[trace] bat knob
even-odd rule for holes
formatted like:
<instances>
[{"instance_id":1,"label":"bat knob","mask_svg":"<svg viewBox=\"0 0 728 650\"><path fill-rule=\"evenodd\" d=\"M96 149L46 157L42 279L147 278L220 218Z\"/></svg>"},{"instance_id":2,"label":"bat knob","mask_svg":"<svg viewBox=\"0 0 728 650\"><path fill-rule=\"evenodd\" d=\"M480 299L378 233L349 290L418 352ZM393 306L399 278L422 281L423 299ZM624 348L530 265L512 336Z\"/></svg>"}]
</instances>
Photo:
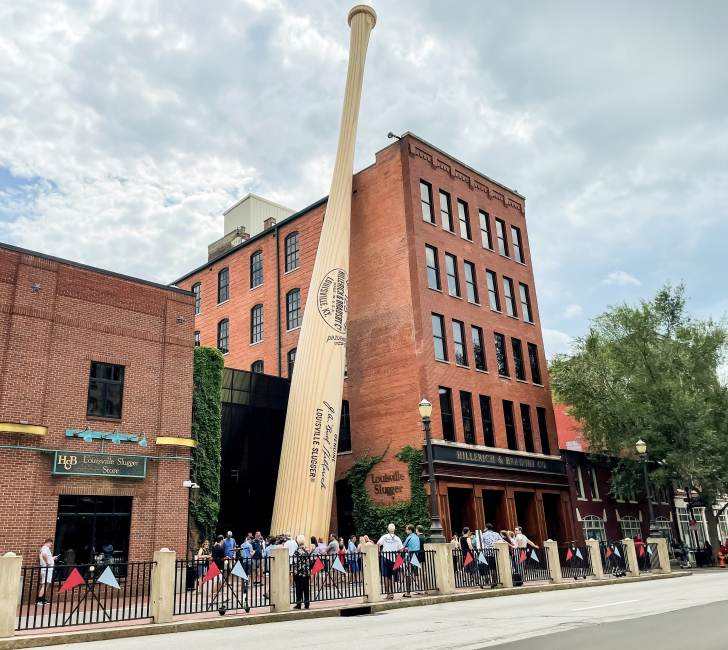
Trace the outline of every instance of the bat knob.
<instances>
[{"instance_id":1,"label":"bat knob","mask_svg":"<svg viewBox=\"0 0 728 650\"><path fill-rule=\"evenodd\" d=\"M371 21L371 27L373 28L376 23L377 17L376 13L373 8L367 5L355 5L350 11L348 17L348 23L350 27L354 16L358 14L363 13L368 15Z\"/></svg>"}]
</instances>

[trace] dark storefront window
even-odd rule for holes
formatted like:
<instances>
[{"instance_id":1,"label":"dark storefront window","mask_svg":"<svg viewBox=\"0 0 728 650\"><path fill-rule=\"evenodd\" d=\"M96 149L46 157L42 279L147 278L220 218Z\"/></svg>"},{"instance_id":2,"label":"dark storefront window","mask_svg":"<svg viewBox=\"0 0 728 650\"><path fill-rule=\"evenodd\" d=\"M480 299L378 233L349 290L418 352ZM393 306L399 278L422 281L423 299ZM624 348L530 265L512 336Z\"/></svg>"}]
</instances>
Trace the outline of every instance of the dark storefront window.
<instances>
[{"instance_id":1,"label":"dark storefront window","mask_svg":"<svg viewBox=\"0 0 728 650\"><path fill-rule=\"evenodd\" d=\"M512 450L517 450L518 448L517 438L514 415L513 402L507 400L503 400L504 421L507 439L508 448Z\"/></svg>"},{"instance_id":2,"label":"dark storefront window","mask_svg":"<svg viewBox=\"0 0 728 650\"><path fill-rule=\"evenodd\" d=\"M525 404L521 404L520 407L522 428L524 436L525 447L527 452L534 452L535 448L534 447L532 427L531 422L530 407Z\"/></svg>"},{"instance_id":3,"label":"dark storefront window","mask_svg":"<svg viewBox=\"0 0 728 650\"><path fill-rule=\"evenodd\" d=\"M450 388L440 386L439 389L439 396L441 416L443 431L443 436L444 440L455 441L455 432L453 416L452 397L452 392Z\"/></svg>"},{"instance_id":4,"label":"dark storefront window","mask_svg":"<svg viewBox=\"0 0 728 650\"><path fill-rule=\"evenodd\" d=\"M481 414L481 418L484 432L484 444L487 446L495 447L495 442L493 422L492 417L491 400L489 396L480 395L479 398Z\"/></svg>"},{"instance_id":5,"label":"dark storefront window","mask_svg":"<svg viewBox=\"0 0 728 650\"><path fill-rule=\"evenodd\" d=\"M472 408L472 397L470 392L460 391L460 398L464 437L464 441L469 444L475 444L475 436L473 415Z\"/></svg>"},{"instance_id":6,"label":"dark storefront window","mask_svg":"<svg viewBox=\"0 0 728 650\"><path fill-rule=\"evenodd\" d=\"M87 416L93 416L120 419L122 410L124 379L125 368L121 365L97 362L91 362L87 407Z\"/></svg>"},{"instance_id":7,"label":"dark storefront window","mask_svg":"<svg viewBox=\"0 0 728 650\"><path fill-rule=\"evenodd\" d=\"M526 376L522 350L522 345L519 339L512 338L511 340L515 375L517 380L526 381Z\"/></svg>"},{"instance_id":8,"label":"dark storefront window","mask_svg":"<svg viewBox=\"0 0 728 650\"><path fill-rule=\"evenodd\" d=\"M549 439L546 416L546 409L542 407L537 407L536 409L542 453L545 454L550 454L550 446Z\"/></svg>"},{"instance_id":9,"label":"dark storefront window","mask_svg":"<svg viewBox=\"0 0 728 650\"><path fill-rule=\"evenodd\" d=\"M350 417L349 404L348 400L343 400L342 404L338 444L338 453L348 452L352 451L351 440Z\"/></svg>"}]
</instances>

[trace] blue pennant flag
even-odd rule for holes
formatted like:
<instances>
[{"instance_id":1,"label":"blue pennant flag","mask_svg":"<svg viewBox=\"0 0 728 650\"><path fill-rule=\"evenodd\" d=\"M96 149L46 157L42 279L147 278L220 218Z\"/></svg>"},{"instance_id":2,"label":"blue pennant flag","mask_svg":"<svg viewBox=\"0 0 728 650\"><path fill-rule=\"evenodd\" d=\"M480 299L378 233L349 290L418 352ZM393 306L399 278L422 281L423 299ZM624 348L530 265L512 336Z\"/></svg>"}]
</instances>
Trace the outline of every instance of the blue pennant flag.
<instances>
[{"instance_id":1,"label":"blue pennant flag","mask_svg":"<svg viewBox=\"0 0 728 650\"><path fill-rule=\"evenodd\" d=\"M488 565L488 562L486 557L482 551L481 551L478 556L478 562L483 564Z\"/></svg>"},{"instance_id":2,"label":"blue pennant flag","mask_svg":"<svg viewBox=\"0 0 728 650\"><path fill-rule=\"evenodd\" d=\"M238 560L235 565L231 573L235 576L247 581L250 580L242 565L240 561Z\"/></svg>"},{"instance_id":3,"label":"blue pennant flag","mask_svg":"<svg viewBox=\"0 0 728 650\"><path fill-rule=\"evenodd\" d=\"M106 585L115 589L120 589L119 583L113 573L110 566L107 566L106 568L95 582Z\"/></svg>"}]
</instances>

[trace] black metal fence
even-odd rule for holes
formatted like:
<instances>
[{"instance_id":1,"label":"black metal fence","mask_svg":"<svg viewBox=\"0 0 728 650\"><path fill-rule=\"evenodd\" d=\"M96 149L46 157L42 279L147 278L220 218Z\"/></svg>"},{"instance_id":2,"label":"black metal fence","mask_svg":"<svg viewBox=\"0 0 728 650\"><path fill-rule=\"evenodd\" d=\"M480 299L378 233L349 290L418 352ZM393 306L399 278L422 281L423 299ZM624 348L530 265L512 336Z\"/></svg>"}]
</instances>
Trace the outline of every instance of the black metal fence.
<instances>
[{"instance_id":1,"label":"black metal fence","mask_svg":"<svg viewBox=\"0 0 728 650\"><path fill-rule=\"evenodd\" d=\"M226 560L221 568L213 562L205 560L177 560L175 569L174 614L183 614L213 612L223 614L229 611L236 612L269 606L269 587L271 558L249 559Z\"/></svg>"},{"instance_id":2,"label":"black metal fence","mask_svg":"<svg viewBox=\"0 0 728 650\"><path fill-rule=\"evenodd\" d=\"M604 575L621 576L625 575L629 570L629 561L626 550L622 542L617 542L600 543L600 550Z\"/></svg>"},{"instance_id":3,"label":"black metal fence","mask_svg":"<svg viewBox=\"0 0 728 650\"><path fill-rule=\"evenodd\" d=\"M455 586L459 588L478 587L482 588L489 587L493 588L500 584L497 561L497 549L491 548L464 553L462 549L453 549L452 558L455 576Z\"/></svg>"},{"instance_id":4,"label":"black metal fence","mask_svg":"<svg viewBox=\"0 0 728 650\"><path fill-rule=\"evenodd\" d=\"M396 593L402 593L404 597L436 590L437 586L435 567L435 551L428 550L418 552L398 551L380 551L379 558L381 581L381 593L391 597Z\"/></svg>"},{"instance_id":5,"label":"black metal fence","mask_svg":"<svg viewBox=\"0 0 728 650\"><path fill-rule=\"evenodd\" d=\"M659 571L660 567L658 548L658 543L645 543L643 544L636 544L635 548L638 562L638 566L641 573L648 573L654 571Z\"/></svg>"},{"instance_id":6,"label":"black metal fence","mask_svg":"<svg viewBox=\"0 0 728 650\"><path fill-rule=\"evenodd\" d=\"M558 549L562 575L563 578L572 578L577 581L580 578L586 579L586 578L594 575L591 559L588 547L584 546L569 545Z\"/></svg>"},{"instance_id":7,"label":"black metal fence","mask_svg":"<svg viewBox=\"0 0 728 650\"><path fill-rule=\"evenodd\" d=\"M514 586L518 586L525 582L550 581L551 578L548 561L548 556L543 548L535 549L530 547L525 549L517 548L512 548L510 551Z\"/></svg>"},{"instance_id":8,"label":"black metal fence","mask_svg":"<svg viewBox=\"0 0 728 650\"><path fill-rule=\"evenodd\" d=\"M363 579L364 555L360 553L346 553L342 556L316 554L292 557L289 570L291 583L290 602L298 608L302 606L307 608L310 602L347 599L352 598L362 598L366 596Z\"/></svg>"},{"instance_id":9,"label":"black metal fence","mask_svg":"<svg viewBox=\"0 0 728 650\"><path fill-rule=\"evenodd\" d=\"M21 578L22 582L16 629L24 630L114 622L149 618L151 578L154 561L106 564L67 565L51 568L36 566L22 567Z\"/></svg>"}]
</instances>

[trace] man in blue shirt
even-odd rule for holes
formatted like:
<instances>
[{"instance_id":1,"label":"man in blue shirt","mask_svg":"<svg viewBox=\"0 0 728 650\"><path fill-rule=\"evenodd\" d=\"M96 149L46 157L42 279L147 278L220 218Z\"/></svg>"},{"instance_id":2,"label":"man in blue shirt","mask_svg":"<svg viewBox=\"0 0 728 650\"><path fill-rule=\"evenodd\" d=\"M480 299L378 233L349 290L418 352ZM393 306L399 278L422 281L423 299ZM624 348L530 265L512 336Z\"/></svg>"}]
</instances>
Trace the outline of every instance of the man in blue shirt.
<instances>
[{"instance_id":1,"label":"man in blue shirt","mask_svg":"<svg viewBox=\"0 0 728 650\"><path fill-rule=\"evenodd\" d=\"M241 544L240 549L240 555L242 559L242 563L245 570L248 575L251 575L252 569L252 558L254 549L250 537L246 537L245 541Z\"/></svg>"},{"instance_id":2,"label":"man in blue shirt","mask_svg":"<svg viewBox=\"0 0 728 650\"><path fill-rule=\"evenodd\" d=\"M225 539L223 542L223 548L225 555L227 559L231 560L235 558L235 552L237 545L237 543L233 536L232 531L228 531Z\"/></svg>"},{"instance_id":3,"label":"man in blue shirt","mask_svg":"<svg viewBox=\"0 0 728 650\"><path fill-rule=\"evenodd\" d=\"M416 533L413 525L409 524L406 527L406 537L403 543L406 555L405 558L405 578L406 590L402 597L411 597L411 583L414 581L417 585L419 582L419 568L416 564L412 564L413 557L417 563L419 559L419 552L421 549L420 539ZM413 592L413 595L419 595L418 591Z\"/></svg>"}]
</instances>

